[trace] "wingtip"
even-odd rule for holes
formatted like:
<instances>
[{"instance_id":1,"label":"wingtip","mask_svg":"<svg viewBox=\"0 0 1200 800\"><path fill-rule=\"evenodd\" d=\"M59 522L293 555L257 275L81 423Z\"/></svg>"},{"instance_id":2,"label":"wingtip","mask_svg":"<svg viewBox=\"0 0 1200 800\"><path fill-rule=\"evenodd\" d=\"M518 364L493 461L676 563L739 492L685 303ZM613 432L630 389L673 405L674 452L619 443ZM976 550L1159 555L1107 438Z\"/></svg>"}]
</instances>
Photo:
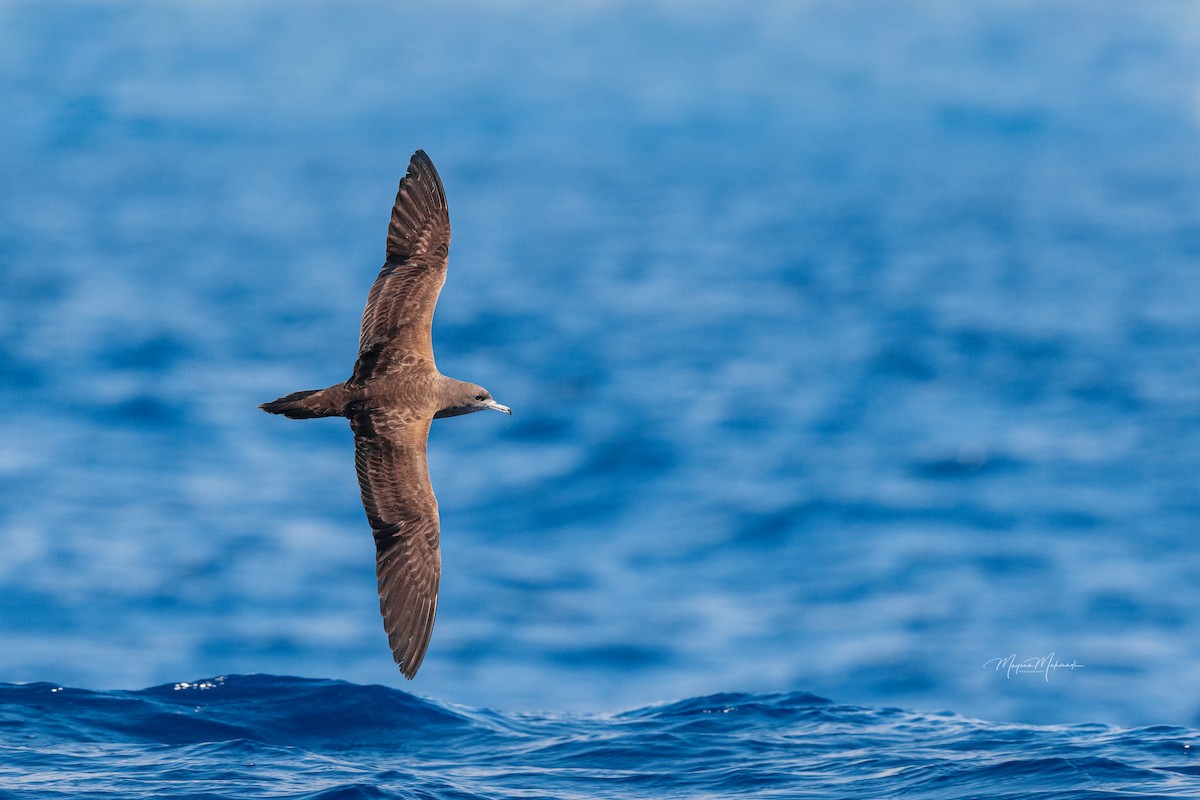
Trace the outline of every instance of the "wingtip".
<instances>
[{"instance_id":1,"label":"wingtip","mask_svg":"<svg viewBox=\"0 0 1200 800\"><path fill-rule=\"evenodd\" d=\"M406 655L397 653L394 654L398 669L405 678L410 681L414 679L423 661L424 655L424 651Z\"/></svg>"},{"instance_id":2,"label":"wingtip","mask_svg":"<svg viewBox=\"0 0 1200 800\"><path fill-rule=\"evenodd\" d=\"M440 188L440 177L431 159L423 149L417 149L410 158L407 175L413 175L419 172L431 172L437 179L437 183ZM440 193L444 193L444 188Z\"/></svg>"},{"instance_id":3,"label":"wingtip","mask_svg":"<svg viewBox=\"0 0 1200 800\"><path fill-rule=\"evenodd\" d=\"M418 149L411 158L406 172L400 181L389 224L387 243L387 260L394 263L404 261L414 253L427 248L441 253L443 259L449 242L449 218L444 187L437 169L423 149Z\"/></svg>"}]
</instances>

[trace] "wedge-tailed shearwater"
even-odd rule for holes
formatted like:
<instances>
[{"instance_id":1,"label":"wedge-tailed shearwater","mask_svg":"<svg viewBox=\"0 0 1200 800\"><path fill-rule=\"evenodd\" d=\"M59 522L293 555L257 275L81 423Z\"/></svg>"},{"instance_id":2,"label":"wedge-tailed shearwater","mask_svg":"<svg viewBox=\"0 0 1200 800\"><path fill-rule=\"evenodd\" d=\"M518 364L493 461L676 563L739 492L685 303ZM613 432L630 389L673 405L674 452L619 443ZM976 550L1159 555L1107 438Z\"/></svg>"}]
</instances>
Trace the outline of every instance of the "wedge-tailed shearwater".
<instances>
[{"instance_id":1,"label":"wedge-tailed shearwater","mask_svg":"<svg viewBox=\"0 0 1200 800\"><path fill-rule=\"evenodd\" d=\"M364 508L375 537L380 608L393 656L402 673L411 680L423 661L431 635L436 611L441 564L438 506L431 485L425 453L431 420L490 409L512 414L482 387L443 376L435 365L431 336L433 312L446 276L450 230L446 197L440 177L427 155L420 149L411 158L406 175L400 181L387 236L386 261L369 292L362 320L358 357L350 379L325 389L296 392L259 406L266 411L295 419L335 416L348 417L354 434L355 460Z\"/></svg>"}]
</instances>

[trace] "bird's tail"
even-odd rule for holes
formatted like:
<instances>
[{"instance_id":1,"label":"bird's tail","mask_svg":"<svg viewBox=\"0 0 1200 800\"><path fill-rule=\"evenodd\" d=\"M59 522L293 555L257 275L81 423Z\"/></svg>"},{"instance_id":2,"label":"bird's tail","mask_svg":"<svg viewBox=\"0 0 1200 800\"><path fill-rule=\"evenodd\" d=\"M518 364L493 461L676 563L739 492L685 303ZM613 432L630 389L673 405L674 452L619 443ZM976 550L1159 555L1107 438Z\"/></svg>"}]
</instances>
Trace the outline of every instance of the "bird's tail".
<instances>
[{"instance_id":1,"label":"bird's tail","mask_svg":"<svg viewBox=\"0 0 1200 800\"><path fill-rule=\"evenodd\" d=\"M306 419L333 416L340 416L344 413L341 407L329 402L327 395L327 390L307 390L292 393L273 401L262 404L258 407L269 413L282 415L292 419Z\"/></svg>"}]
</instances>

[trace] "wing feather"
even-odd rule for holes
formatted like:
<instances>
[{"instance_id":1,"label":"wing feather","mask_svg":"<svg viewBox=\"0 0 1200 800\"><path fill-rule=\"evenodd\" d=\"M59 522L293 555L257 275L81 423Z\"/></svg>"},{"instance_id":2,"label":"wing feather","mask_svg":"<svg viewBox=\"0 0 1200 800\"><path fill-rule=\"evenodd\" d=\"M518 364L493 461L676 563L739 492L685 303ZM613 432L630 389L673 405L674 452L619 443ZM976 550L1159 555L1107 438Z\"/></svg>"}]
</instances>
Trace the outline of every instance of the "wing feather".
<instances>
[{"instance_id":1,"label":"wing feather","mask_svg":"<svg viewBox=\"0 0 1200 800\"><path fill-rule=\"evenodd\" d=\"M355 436L355 459L364 508L375 537L380 609L394 659L405 676L411 679L420 667L431 637L436 611L440 569L440 528L436 501L428 475L426 443L431 420L404 422L378 410L358 410L350 417Z\"/></svg>"},{"instance_id":2,"label":"wing feather","mask_svg":"<svg viewBox=\"0 0 1200 800\"><path fill-rule=\"evenodd\" d=\"M386 261L369 293L363 316L358 360L350 383L360 385L397 368L432 367L434 363L431 335L433 313L446 273L450 233L449 217L444 188L436 170L425 152L419 149L412 157L406 174L400 182L388 229Z\"/></svg>"}]
</instances>

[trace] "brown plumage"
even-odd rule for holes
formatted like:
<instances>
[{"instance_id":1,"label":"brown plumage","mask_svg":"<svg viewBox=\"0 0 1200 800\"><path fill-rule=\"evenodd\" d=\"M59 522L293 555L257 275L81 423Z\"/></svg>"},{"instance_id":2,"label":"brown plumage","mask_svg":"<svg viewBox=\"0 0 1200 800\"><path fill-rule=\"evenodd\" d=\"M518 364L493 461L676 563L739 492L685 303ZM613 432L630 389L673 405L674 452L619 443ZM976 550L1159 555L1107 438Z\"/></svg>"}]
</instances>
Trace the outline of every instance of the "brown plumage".
<instances>
[{"instance_id":1,"label":"brown plumage","mask_svg":"<svg viewBox=\"0 0 1200 800\"><path fill-rule=\"evenodd\" d=\"M426 459L426 442L432 419L490 409L512 414L481 387L442 376L435 366L430 332L434 310L446 274L450 227L444 188L432 163L422 150L416 151L400 184L388 229L386 261L368 295L363 316L358 357L351 378L327 389L297 392L259 406L266 411L295 419L331 416L347 416L354 434L356 466L364 508L375 537L380 608L395 661L406 678L412 679L423 660L433 629L440 573L438 505L431 486Z\"/></svg>"}]
</instances>

